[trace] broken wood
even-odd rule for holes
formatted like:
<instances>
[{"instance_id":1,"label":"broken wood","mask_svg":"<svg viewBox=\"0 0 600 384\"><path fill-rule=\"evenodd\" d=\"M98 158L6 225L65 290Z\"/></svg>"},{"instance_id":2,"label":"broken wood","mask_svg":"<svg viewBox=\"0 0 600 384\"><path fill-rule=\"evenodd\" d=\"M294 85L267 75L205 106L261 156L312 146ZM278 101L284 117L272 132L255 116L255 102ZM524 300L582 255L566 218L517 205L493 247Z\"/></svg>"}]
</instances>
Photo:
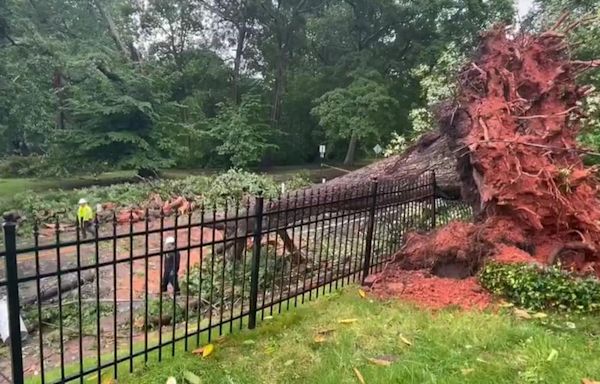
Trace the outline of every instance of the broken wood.
<instances>
[{"instance_id":1,"label":"broken wood","mask_svg":"<svg viewBox=\"0 0 600 384\"><path fill-rule=\"evenodd\" d=\"M81 285L94 281L96 276L95 271L85 271L81 273L80 279L79 280L76 273L71 273L67 275L63 275L60 287L56 284L42 290L40 296L35 295L21 298L21 307L34 304L38 302L45 302L53 299L57 297L59 292L64 293L75 289Z\"/></svg>"}]
</instances>

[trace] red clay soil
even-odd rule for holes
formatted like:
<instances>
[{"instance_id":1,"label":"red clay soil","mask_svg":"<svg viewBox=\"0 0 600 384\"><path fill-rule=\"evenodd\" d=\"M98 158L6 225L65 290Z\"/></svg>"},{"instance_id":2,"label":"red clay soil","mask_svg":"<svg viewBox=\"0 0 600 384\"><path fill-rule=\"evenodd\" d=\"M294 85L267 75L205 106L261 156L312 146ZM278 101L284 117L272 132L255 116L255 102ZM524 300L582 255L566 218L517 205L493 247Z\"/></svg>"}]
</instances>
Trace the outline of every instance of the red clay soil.
<instances>
[{"instance_id":1,"label":"red clay soil","mask_svg":"<svg viewBox=\"0 0 600 384\"><path fill-rule=\"evenodd\" d=\"M553 29L539 35L521 34L512 38L501 25L484 34L475 58L461 73L458 98L452 107L442 107L438 113L441 131L448 135L451 148L457 156L463 197L472 204L477 215L475 223L453 223L433 233L413 233L406 235L406 245L396 257L396 265L404 269L433 271L446 264L460 264L473 275L488 258L503 262L537 262L550 264L561 261L566 267L581 273L594 273L600 277L600 200L598 196L599 184L593 168L585 167L580 156L583 151L576 141L581 125L581 103L593 88L576 84L576 77L588 68L600 66L600 62L580 62L571 60L565 36L578 23L568 23L564 16ZM476 284L471 279L452 282L415 273L400 297L430 293L431 306L448 303L462 305L461 293L471 297L470 284ZM404 274L396 272L384 276L380 290L385 293ZM440 290L457 297L457 302L448 299Z\"/></svg>"},{"instance_id":2,"label":"red clay soil","mask_svg":"<svg viewBox=\"0 0 600 384\"><path fill-rule=\"evenodd\" d=\"M491 295L480 288L475 277L459 280L433 276L427 271L407 271L394 264L385 271L385 280L380 283L375 283L370 290L371 295L379 299L398 298L424 308L431 309L440 309L453 306L463 309L474 309L483 310L491 304L492 300Z\"/></svg>"}]
</instances>

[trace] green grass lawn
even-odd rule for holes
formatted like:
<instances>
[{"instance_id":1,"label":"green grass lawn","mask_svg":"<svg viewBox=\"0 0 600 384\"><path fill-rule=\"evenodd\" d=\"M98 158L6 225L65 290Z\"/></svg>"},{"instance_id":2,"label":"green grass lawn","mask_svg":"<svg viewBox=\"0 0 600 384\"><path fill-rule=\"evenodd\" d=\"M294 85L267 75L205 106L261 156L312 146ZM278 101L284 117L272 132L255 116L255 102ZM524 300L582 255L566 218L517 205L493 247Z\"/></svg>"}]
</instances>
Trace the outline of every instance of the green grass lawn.
<instances>
[{"instance_id":1,"label":"green grass lawn","mask_svg":"<svg viewBox=\"0 0 600 384\"><path fill-rule=\"evenodd\" d=\"M356 288L350 287L340 294L334 294L261 323L258 329L229 336L215 343L215 352L205 359L182 351L173 359L151 364L130 376L120 377L118 383L163 383L172 375L182 384L184 371L191 371L200 377L202 383L360 383L354 368L363 376L366 383L580 383L583 378L600 380L600 322L598 317L568 317L553 315L544 319L520 320L509 313L500 314L447 310L435 313L398 302L378 302L360 298ZM392 361L388 367L377 360ZM346 324L339 321L348 319L357 320Z\"/></svg>"},{"instance_id":2,"label":"green grass lawn","mask_svg":"<svg viewBox=\"0 0 600 384\"><path fill-rule=\"evenodd\" d=\"M96 176L77 176L62 178L0 178L0 199L11 198L14 194L27 191L43 191L49 189L71 189L85 187L92 185L105 185L134 180L135 175L135 171L116 171L106 173Z\"/></svg>"}]
</instances>

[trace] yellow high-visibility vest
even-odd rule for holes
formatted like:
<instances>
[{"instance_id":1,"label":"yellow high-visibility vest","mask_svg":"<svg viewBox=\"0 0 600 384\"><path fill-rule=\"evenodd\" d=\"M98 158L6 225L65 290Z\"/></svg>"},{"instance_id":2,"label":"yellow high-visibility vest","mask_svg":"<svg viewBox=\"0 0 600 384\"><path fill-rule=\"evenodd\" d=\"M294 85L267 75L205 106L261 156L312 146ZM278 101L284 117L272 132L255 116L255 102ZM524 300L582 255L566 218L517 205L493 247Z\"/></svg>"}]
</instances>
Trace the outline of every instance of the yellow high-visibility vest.
<instances>
[{"instance_id":1,"label":"yellow high-visibility vest","mask_svg":"<svg viewBox=\"0 0 600 384\"><path fill-rule=\"evenodd\" d=\"M78 219L80 222L85 221L92 221L94 217L93 211L89 205L83 205L78 208L77 215Z\"/></svg>"}]
</instances>

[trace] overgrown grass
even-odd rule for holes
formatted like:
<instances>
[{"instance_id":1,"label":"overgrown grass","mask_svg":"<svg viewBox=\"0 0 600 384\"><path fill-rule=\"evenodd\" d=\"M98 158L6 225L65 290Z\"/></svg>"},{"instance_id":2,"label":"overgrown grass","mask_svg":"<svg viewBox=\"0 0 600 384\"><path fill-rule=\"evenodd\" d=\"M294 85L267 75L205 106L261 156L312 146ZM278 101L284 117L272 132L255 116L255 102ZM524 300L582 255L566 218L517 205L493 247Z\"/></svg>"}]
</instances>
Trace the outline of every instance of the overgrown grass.
<instances>
[{"instance_id":1,"label":"overgrown grass","mask_svg":"<svg viewBox=\"0 0 600 384\"><path fill-rule=\"evenodd\" d=\"M356 288L349 288L343 293L330 296L262 323L257 330L233 335L216 345L214 354L204 359L180 351L175 359L151 364L131 376L119 377L119 383L164 383L169 376L175 376L181 384L185 370L195 373L206 383L359 383L353 368L360 372L367 383L578 383L583 378L600 380L600 323L597 317L560 317L555 315L535 320L519 320L508 314L500 314L449 310L433 313L394 301L383 303L359 298ZM369 358L393 360L390 366L373 365ZM342 319L357 319L349 324L340 324Z\"/></svg>"}]
</instances>

